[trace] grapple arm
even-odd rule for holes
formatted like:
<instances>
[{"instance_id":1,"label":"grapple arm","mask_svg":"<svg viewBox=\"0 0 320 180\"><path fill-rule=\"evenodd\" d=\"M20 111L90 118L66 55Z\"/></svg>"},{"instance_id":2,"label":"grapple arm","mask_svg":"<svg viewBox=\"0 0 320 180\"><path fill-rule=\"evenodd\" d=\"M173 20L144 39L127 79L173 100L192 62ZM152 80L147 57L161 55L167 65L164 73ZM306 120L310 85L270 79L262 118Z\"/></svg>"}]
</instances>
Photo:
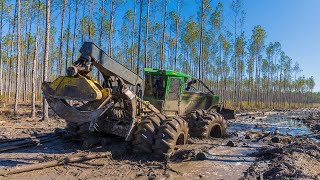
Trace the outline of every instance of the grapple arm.
<instances>
[{"instance_id":1,"label":"grapple arm","mask_svg":"<svg viewBox=\"0 0 320 180\"><path fill-rule=\"evenodd\" d=\"M43 93L53 111L68 122L81 124L90 122L98 125L98 119L104 118L101 122L109 122L101 124L99 131L110 132L128 138L135 123L137 112L137 95L140 96L143 94L144 81L141 77L111 58L102 50L93 43L87 42L80 49L81 55L78 60L74 62L72 66L67 69L67 76L62 76L51 82L43 82L42 87ZM104 81L104 85L100 85L99 82L90 77L89 74L94 66L103 75ZM84 102L83 105L77 106L71 104L69 100Z\"/></svg>"}]
</instances>

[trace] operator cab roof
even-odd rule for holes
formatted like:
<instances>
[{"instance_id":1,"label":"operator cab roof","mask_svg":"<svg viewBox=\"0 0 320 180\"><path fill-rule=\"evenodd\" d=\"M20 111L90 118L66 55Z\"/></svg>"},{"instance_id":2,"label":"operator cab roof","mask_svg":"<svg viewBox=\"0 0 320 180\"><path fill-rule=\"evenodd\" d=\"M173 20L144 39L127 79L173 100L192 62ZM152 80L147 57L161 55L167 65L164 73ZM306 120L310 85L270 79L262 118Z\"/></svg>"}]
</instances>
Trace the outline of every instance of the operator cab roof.
<instances>
[{"instance_id":1,"label":"operator cab roof","mask_svg":"<svg viewBox=\"0 0 320 180\"><path fill-rule=\"evenodd\" d=\"M144 68L144 72L146 72L148 74L156 74L166 76L182 77L188 78L192 78L192 76L182 73L171 70L164 70L153 68Z\"/></svg>"}]
</instances>

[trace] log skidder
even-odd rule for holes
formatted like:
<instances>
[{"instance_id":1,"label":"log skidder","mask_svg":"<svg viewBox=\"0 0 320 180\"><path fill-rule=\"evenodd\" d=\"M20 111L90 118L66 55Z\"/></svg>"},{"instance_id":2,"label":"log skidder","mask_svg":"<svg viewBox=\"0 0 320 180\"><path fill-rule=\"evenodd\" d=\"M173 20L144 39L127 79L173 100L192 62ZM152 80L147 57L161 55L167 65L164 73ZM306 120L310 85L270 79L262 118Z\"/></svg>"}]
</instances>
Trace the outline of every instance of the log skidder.
<instances>
[{"instance_id":1,"label":"log skidder","mask_svg":"<svg viewBox=\"0 0 320 180\"><path fill-rule=\"evenodd\" d=\"M57 115L66 120L77 136L85 142L86 146L91 147L90 141L96 144L105 136L112 134L122 137L127 141L131 142L134 151L161 154L171 154L181 145L186 144L188 137L191 136L204 138L211 137L224 137L226 133L226 124L223 117L234 118L234 111L221 108L219 101L219 96L215 95L204 82L189 75L170 70L163 70L151 68L145 68L144 71L145 78L143 79L137 74L111 58L102 50L94 44L86 41L80 49L81 55L67 70L67 75L59 77L52 82L43 82L42 87L43 94L51 108ZM103 83L101 84L90 75L94 67L102 76ZM98 135L95 140L94 135Z\"/></svg>"}]
</instances>

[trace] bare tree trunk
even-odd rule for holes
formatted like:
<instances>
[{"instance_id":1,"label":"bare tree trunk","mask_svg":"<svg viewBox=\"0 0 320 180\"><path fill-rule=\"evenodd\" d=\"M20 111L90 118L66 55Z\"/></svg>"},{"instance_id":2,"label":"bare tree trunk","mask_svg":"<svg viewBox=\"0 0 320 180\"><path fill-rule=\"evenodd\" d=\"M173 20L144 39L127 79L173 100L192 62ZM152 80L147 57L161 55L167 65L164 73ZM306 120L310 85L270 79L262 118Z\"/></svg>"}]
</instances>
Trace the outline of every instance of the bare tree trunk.
<instances>
[{"instance_id":1,"label":"bare tree trunk","mask_svg":"<svg viewBox=\"0 0 320 180\"><path fill-rule=\"evenodd\" d=\"M35 103L36 105L36 80L38 57L38 39L39 33L40 17L40 1L39 1L37 20L37 29L35 41L34 57L33 59L32 76L32 108L31 117L34 118L36 114Z\"/></svg>"},{"instance_id":2,"label":"bare tree trunk","mask_svg":"<svg viewBox=\"0 0 320 180\"><path fill-rule=\"evenodd\" d=\"M2 29L3 23L3 19L4 7L4 3L5 2L1 1L1 8L0 23L0 96L4 95L3 94L3 83L2 79L3 73L3 69L2 54L2 35L3 27Z\"/></svg>"},{"instance_id":3,"label":"bare tree trunk","mask_svg":"<svg viewBox=\"0 0 320 180\"><path fill-rule=\"evenodd\" d=\"M43 81L47 81L48 79L48 72L49 54L50 36L50 0L46 0L46 27L45 44L45 54L43 63ZM48 120L48 105L44 97L43 100L43 118L44 120Z\"/></svg>"},{"instance_id":4,"label":"bare tree trunk","mask_svg":"<svg viewBox=\"0 0 320 180\"><path fill-rule=\"evenodd\" d=\"M238 99L236 99L236 95L239 90L237 87L237 65L238 67L237 63L238 59L236 58L238 57L236 51L237 34L237 15L235 15L234 20L234 52L235 50L234 55L234 76L233 83L232 100L233 106L235 109Z\"/></svg>"},{"instance_id":5,"label":"bare tree trunk","mask_svg":"<svg viewBox=\"0 0 320 180\"><path fill-rule=\"evenodd\" d=\"M140 57L141 41L141 37L142 21L142 13L143 1L140 1L140 13L139 24L139 28L138 43L138 48L137 63L137 74L139 74L140 64Z\"/></svg>"},{"instance_id":6,"label":"bare tree trunk","mask_svg":"<svg viewBox=\"0 0 320 180\"><path fill-rule=\"evenodd\" d=\"M177 66L178 50L178 44L179 30L180 26L179 28L180 20L180 0L178 0L177 3L177 17L178 15L176 22L176 31L175 46L175 56L174 69L177 70L177 69L176 65Z\"/></svg>"},{"instance_id":7,"label":"bare tree trunk","mask_svg":"<svg viewBox=\"0 0 320 180\"><path fill-rule=\"evenodd\" d=\"M68 17L68 26L67 30L68 28L67 35L67 41L66 54L65 67L65 71L66 71L68 67L69 56L68 52L69 54L69 43L70 37L69 39L70 33L70 22L71 18L70 20L71 10L71 2L69 2L68 7L69 12Z\"/></svg>"},{"instance_id":8,"label":"bare tree trunk","mask_svg":"<svg viewBox=\"0 0 320 180\"><path fill-rule=\"evenodd\" d=\"M35 116L36 111L35 107L36 101L36 75L37 63L38 47L38 33L36 36L35 45L34 56L33 60L32 75L32 108L31 117L34 118Z\"/></svg>"},{"instance_id":9,"label":"bare tree trunk","mask_svg":"<svg viewBox=\"0 0 320 180\"><path fill-rule=\"evenodd\" d=\"M63 45L64 27L64 21L65 9L66 1L68 0L62 0L62 6L61 21L61 29L59 50L59 54L58 67L58 71L61 76L62 73L62 53L63 55L62 51Z\"/></svg>"},{"instance_id":10,"label":"bare tree trunk","mask_svg":"<svg viewBox=\"0 0 320 180\"><path fill-rule=\"evenodd\" d=\"M151 42L153 43L155 40L155 27L151 27ZM153 69L154 64L153 63L154 60L153 55L153 50L151 50L150 64L150 68L151 66Z\"/></svg>"},{"instance_id":11,"label":"bare tree trunk","mask_svg":"<svg viewBox=\"0 0 320 180\"><path fill-rule=\"evenodd\" d=\"M25 102L27 101L28 85L28 81L27 83L28 78L28 74L27 73L29 58L30 44L30 34L28 33L31 33L31 22L29 22L29 30L27 30L28 25L28 21L26 21L26 32L27 44L26 57L24 65L24 76L23 74L24 80L24 86L23 97L23 101Z\"/></svg>"},{"instance_id":12,"label":"bare tree trunk","mask_svg":"<svg viewBox=\"0 0 320 180\"><path fill-rule=\"evenodd\" d=\"M99 41L99 45L101 49L102 47L102 42L103 30L103 26L105 11L105 6L104 8L105 2L105 0L102 0L102 4L101 9L102 7L102 13L100 21L100 26ZM98 74L97 79L99 83L100 81L100 74L98 71Z\"/></svg>"},{"instance_id":13,"label":"bare tree trunk","mask_svg":"<svg viewBox=\"0 0 320 180\"><path fill-rule=\"evenodd\" d=\"M11 84L13 83L12 80L12 74L13 58L13 48L14 36L12 36L11 39L10 55L9 62L10 60L9 65L10 63L9 68L9 85L8 89L9 87L8 101L11 102L11 98L12 88L13 85ZM16 17L17 7L16 5L15 8L13 20L12 34L15 34Z\"/></svg>"},{"instance_id":14,"label":"bare tree trunk","mask_svg":"<svg viewBox=\"0 0 320 180\"><path fill-rule=\"evenodd\" d=\"M73 63L76 57L75 56L75 47L77 43L77 37L76 32L77 34L76 30L77 26L77 22L78 8L78 1L80 0L75 0L76 4L76 10L75 15L74 28L73 41L72 56L72 63Z\"/></svg>"},{"instance_id":15,"label":"bare tree trunk","mask_svg":"<svg viewBox=\"0 0 320 180\"><path fill-rule=\"evenodd\" d=\"M166 24L167 8L168 0L164 0L165 2L164 6L163 9L164 7L163 18L163 26L162 35L161 44L160 59L160 69L164 68L163 67L163 64L165 59L164 55L165 49L164 41L165 37Z\"/></svg>"},{"instance_id":16,"label":"bare tree trunk","mask_svg":"<svg viewBox=\"0 0 320 180\"><path fill-rule=\"evenodd\" d=\"M17 5L17 59L16 76L16 82L15 97L14 114L17 115L18 113L18 107L19 97L19 93L20 87L19 89L20 83L20 68L21 50L21 44L20 40L21 32L21 26L20 7L20 0L18 0L16 1Z\"/></svg>"},{"instance_id":17,"label":"bare tree trunk","mask_svg":"<svg viewBox=\"0 0 320 180\"><path fill-rule=\"evenodd\" d=\"M131 69L133 72L134 68L134 44L135 28L136 12L136 0L134 0L134 11L133 20L132 31L132 35L131 50Z\"/></svg>"},{"instance_id":18,"label":"bare tree trunk","mask_svg":"<svg viewBox=\"0 0 320 180\"><path fill-rule=\"evenodd\" d=\"M84 0L83 3L83 8L82 17L85 17L86 7L86 0ZM81 43L84 43L84 35L83 30L81 34L81 39L82 39Z\"/></svg>"},{"instance_id":19,"label":"bare tree trunk","mask_svg":"<svg viewBox=\"0 0 320 180\"><path fill-rule=\"evenodd\" d=\"M112 48L113 31L113 24L114 18L115 8L115 4L114 0L111 0L110 3L110 8L111 10L110 15L110 19L109 34L109 49L108 53L111 58L112 56L112 50L113 46Z\"/></svg>"},{"instance_id":20,"label":"bare tree trunk","mask_svg":"<svg viewBox=\"0 0 320 180\"><path fill-rule=\"evenodd\" d=\"M148 0L147 9L146 22L145 33L146 39L145 37L145 42L144 57L145 55L144 59L145 57L144 68L148 67L147 66L148 58L148 35L149 37L148 33L149 23L150 4L150 0Z\"/></svg>"},{"instance_id":21,"label":"bare tree trunk","mask_svg":"<svg viewBox=\"0 0 320 180\"><path fill-rule=\"evenodd\" d=\"M89 20L89 24L88 29L89 35L89 39L91 42L91 37L93 33L91 31L93 28L93 22L92 18L94 5L94 0L90 0L90 5Z\"/></svg>"},{"instance_id":22,"label":"bare tree trunk","mask_svg":"<svg viewBox=\"0 0 320 180\"><path fill-rule=\"evenodd\" d=\"M200 21L200 35L199 39L200 37L199 46L199 54L198 69L199 67L198 72L198 78L202 80L203 77L201 75L202 67L201 69L201 64L203 60L202 54L203 52L203 39L204 23L204 11L205 9L204 4L204 0L202 0L201 3L201 12L200 17L201 15L200 19L201 23Z\"/></svg>"},{"instance_id":23,"label":"bare tree trunk","mask_svg":"<svg viewBox=\"0 0 320 180\"><path fill-rule=\"evenodd\" d=\"M104 6L105 0L102 0L102 8L101 6L102 10L102 13L100 21L100 26L99 41L99 46L102 47L102 43L103 29L103 24L105 11Z\"/></svg>"}]
</instances>

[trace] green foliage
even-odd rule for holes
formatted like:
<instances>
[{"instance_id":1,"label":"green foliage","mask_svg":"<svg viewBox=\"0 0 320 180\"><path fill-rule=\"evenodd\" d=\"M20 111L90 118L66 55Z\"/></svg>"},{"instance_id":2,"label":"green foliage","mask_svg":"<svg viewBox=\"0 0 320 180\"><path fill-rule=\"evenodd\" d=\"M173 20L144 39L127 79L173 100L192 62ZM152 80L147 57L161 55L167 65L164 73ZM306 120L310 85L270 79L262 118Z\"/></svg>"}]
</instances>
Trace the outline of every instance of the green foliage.
<instances>
[{"instance_id":1,"label":"green foliage","mask_svg":"<svg viewBox=\"0 0 320 180\"><path fill-rule=\"evenodd\" d=\"M81 33L85 35L89 35L90 32L91 34L91 36L95 36L96 34L96 30L95 25L93 21L88 20L88 17L83 17L80 22L81 29Z\"/></svg>"},{"instance_id":2,"label":"green foliage","mask_svg":"<svg viewBox=\"0 0 320 180\"><path fill-rule=\"evenodd\" d=\"M221 2L219 2L216 8L211 17L211 22L215 29L220 30L223 22L222 16L223 10L223 6Z\"/></svg>"},{"instance_id":3,"label":"green foliage","mask_svg":"<svg viewBox=\"0 0 320 180\"><path fill-rule=\"evenodd\" d=\"M198 22L195 22L192 18L191 16L190 19L187 23L184 31L182 35L182 38L185 44L186 43L190 48L193 45L198 38L199 36L199 27L197 23Z\"/></svg>"}]
</instances>

